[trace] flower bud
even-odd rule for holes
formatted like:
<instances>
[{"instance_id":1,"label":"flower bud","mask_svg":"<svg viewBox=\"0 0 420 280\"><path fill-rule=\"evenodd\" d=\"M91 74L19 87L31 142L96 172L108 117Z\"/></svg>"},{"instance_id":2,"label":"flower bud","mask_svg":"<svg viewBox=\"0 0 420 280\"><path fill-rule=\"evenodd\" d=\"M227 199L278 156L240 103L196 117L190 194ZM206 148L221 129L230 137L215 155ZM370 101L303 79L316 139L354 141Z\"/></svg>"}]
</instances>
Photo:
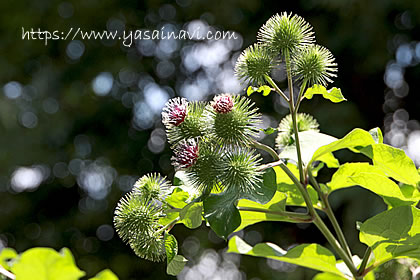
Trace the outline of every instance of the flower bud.
<instances>
[{"instance_id":1,"label":"flower bud","mask_svg":"<svg viewBox=\"0 0 420 280\"><path fill-rule=\"evenodd\" d=\"M194 139L190 139L186 140L182 140L175 149L174 153L176 155L171 158L174 166L178 168L187 168L192 166L196 162L199 155L199 149L197 141Z\"/></svg>"},{"instance_id":2,"label":"flower bud","mask_svg":"<svg viewBox=\"0 0 420 280\"><path fill-rule=\"evenodd\" d=\"M252 106L254 105L249 98L237 96L229 96L232 98L233 104L232 108L230 112L219 114L212 108L207 110L208 128L208 135L217 142L223 145L247 145L258 133L258 128L257 126L260 122L260 116L257 112L257 109Z\"/></svg>"},{"instance_id":3,"label":"flower bud","mask_svg":"<svg viewBox=\"0 0 420 280\"><path fill-rule=\"evenodd\" d=\"M187 115L188 101L184 98L177 97L169 100L165 105L162 112L162 121L165 125L166 127L175 126L179 126L184 120Z\"/></svg>"},{"instance_id":4,"label":"flower bud","mask_svg":"<svg viewBox=\"0 0 420 280\"><path fill-rule=\"evenodd\" d=\"M134 185L133 192L138 195L146 199L159 199L166 195L169 189L169 186L164 177L163 179L160 174L147 174L138 179Z\"/></svg>"},{"instance_id":5,"label":"flower bud","mask_svg":"<svg viewBox=\"0 0 420 280\"><path fill-rule=\"evenodd\" d=\"M151 233L140 235L134 236L129 243L131 248L132 248L136 255L140 257L150 261L159 262L165 259L166 257L163 234L159 233L151 232Z\"/></svg>"},{"instance_id":6,"label":"flower bud","mask_svg":"<svg viewBox=\"0 0 420 280\"><path fill-rule=\"evenodd\" d=\"M277 149L281 150L282 149L287 146L295 144L294 133L294 128L293 123L292 116L289 114L282 119L278 127L278 134L275 141ZM297 122L298 132L308 131L312 131L319 132L319 125L317 121L311 115L304 113L297 113Z\"/></svg>"},{"instance_id":7,"label":"flower bud","mask_svg":"<svg viewBox=\"0 0 420 280\"><path fill-rule=\"evenodd\" d=\"M265 84L265 77L270 75L272 68L273 60L272 56L266 47L259 44L254 44L245 49L239 57L236 63L235 68L235 72L236 76L243 80L252 84L261 85Z\"/></svg>"},{"instance_id":8,"label":"flower bud","mask_svg":"<svg viewBox=\"0 0 420 280\"><path fill-rule=\"evenodd\" d=\"M303 18L297 15L288 14L284 12L285 13L273 15L261 28L257 36L260 42L269 48L273 52L277 54L284 55L288 54L292 55L293 53L304 45L312 43L314 39L312 28Z\"/></svg>"},{"instance_id":9,"label":"flower bud","mask_svg":"<svg viewBox=\"0 0 420 280\"><path fill-rule=\"evenodd\" d=\"M261 184L262 180L262 173L258 169L259 163L261 162L261 158L257 155L252 152L248 149L233 148L232 150L228 150L223 158L221 166L221 177L222 183L226 189L232 190L233 189L237 192L248 193L252 193L257 185Z\"/></svg>"},{"instance_id":10,"label":"flower bud","mask_svg":"<svg viewBox=\"0 0 420 280\"><path fill-rule=\"evenodd\" d=\"M338 76L334 73L337 71L337 64L333 62L335 60L333 56L329 50L324 47L317 45L309 45L301 50L293 59L294 65L294 74L301 80L307 83L306 85L311 86L315 84L320 84L325 86L329 83L333 82L332 78Z\"/></svg>"},{"instance_id":11,"label":"flower bud","mask_svg":"<svg viewBox=\"0 0 420 280\"><path fill-rule=\"evenodd\" d=\"M223 94L215 96L211 104L213 108L217 113L224 114L231 112L234 105L234 102L232 96L229 94Z\"/></svg>"}]
</instances>

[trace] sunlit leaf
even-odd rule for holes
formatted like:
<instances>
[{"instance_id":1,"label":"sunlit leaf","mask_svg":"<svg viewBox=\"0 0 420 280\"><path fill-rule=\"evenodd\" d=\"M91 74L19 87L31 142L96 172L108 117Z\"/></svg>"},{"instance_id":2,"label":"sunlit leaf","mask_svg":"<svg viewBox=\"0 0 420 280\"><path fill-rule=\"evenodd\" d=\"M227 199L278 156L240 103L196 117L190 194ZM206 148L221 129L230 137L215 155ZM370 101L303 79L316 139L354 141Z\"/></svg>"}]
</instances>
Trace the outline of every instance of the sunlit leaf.
<instances>
[{"instance_id":1,"label":"sunlit leaf","mask_svg":"<svg viewBox=\"0 0 420 280\"><path fill-rule=\"evenodd\" d=\"M167 274L175 276L179 274L183 269L188 260L184 258L184 257L180 255L176 255L168 265L167 268Z\"/></svg>"},{"instance_id":2,"label":"sunlit leaf","mask_svg":"<svg viewBox=\"0 0 420 280\"><path fill-rule=\"evenodd\" d=\"M372 136L376 143L383 143L383 135L381 130L379 130L381 129L377 127L375 128L374 128L370 130L369 131L369 132Z\"/></svg>"},{"instance_id":3,"label":"sunlit leaf","mask_svg":"<svg viewBox=\"0 0 420 280\"><path fill-rule=\"evenodd\" d=\"M318 244L303 244L295 247L287 251L272 243L260 243L252 247L236 235L229 240L229 245L228 252L272 259L294 264L325 272L329 272L339 276L344 276L336 267L336 260L333 254L326 248Z\"/></svg>"},{"instance_id":4,"label":"sunlit leaf","mask_svg":"<svg viewBox=\"0 0 420 280\"><path fill-rule=\"evenodd\" d=\"M76 266L74 259L69 249L64 248L59 252L49 248L32 248L22 253L16 263L12 267L12 271L16 276L17 279L46 280L54 280L58 279L63 280L76 280L85 275L86 274Z\"/></svg>"},{"instance_id":5,"label":"sunlit leaf","mask_svg":"<svg viewBox=\"0 0 420 280\"><path fill-rule=\"evenodd\" d=\"M315 84L313 87L307 89L304 95L304 97L308 99L312 99L313 95L318 94L322 95L324 98L329 100L335 103L341 102L346 100L342 94L340 89L338 88L333 87L332 89L327 90L324 86Z\"/></svg>"},{"instance_id":6,"label":"sunlit leaf","mask_svg":"<svg viewBox=\"0 0 420 280\"><path fill-rule=\"evenodd\" d=\"M196 203L191 203L186 206L181 210L179 214L181 219L181 222L187 227L191 229L192 229L196 228L200 226L202 222L202 212L203 208L202 206L202 202L198 202Z\"/></svg>"},{"instance_id":7,"label":"sunlit leaf","mask_svg":"<svg viewBox=\"0 0 420 280\"><path fill-rule=\"evenodd\" d=\"M10 248L3 248L1 252L0 253L0 265L4 267L5 269L10 270L9 261L17 257L18 255L16 251L14 249Z\"/></svg>"},{"instance_id":8,"label":"sunlit leaf","mask_svg":"<svg viewBox=\"0 0 420 280\"><path fill-rule=\"evenodd\" d=\"M261 130L265 133L263 134L269 135L275 132L277 130L271 127L267 127L269 128L263 129Z\"/></svg>"},{"instance_id":9,"label":"sunlit leaf","mask_svg":"<svg viewBox=\"0 0 420 280\"><path fill-rule=\"evenodd\" d=\"M167 265L169 265L169 264L177 254L178 252L178 244L176 238L171 234L165 233L164 238L164 242L165 250L167 261Z\"/></svg>"},{"instance_id":10,"label":"sunlit leaf","mask_svg":"<svg viewBox=\"0 0 420 280\"><path fill-rule=\"evenodd\" d=\"M375 267L392 259L397 258L412 258L420 261L420 210L412 206L401 206L383 212L369 219L362 224L360 228L360 241L371 247L374 255L374 265Z\"/></svg>"},{"instance_id":11,"label":"sunlit leaf","mask_svg":"<svg viewBox=\"0 0 420 280\"><path fill-rule=\"evenodd\" d=\"M88 279L91 280L118 280L118 278L110 269L106 269L102 271L95 275L95 277Z\"/></svg>"}]
</instances>

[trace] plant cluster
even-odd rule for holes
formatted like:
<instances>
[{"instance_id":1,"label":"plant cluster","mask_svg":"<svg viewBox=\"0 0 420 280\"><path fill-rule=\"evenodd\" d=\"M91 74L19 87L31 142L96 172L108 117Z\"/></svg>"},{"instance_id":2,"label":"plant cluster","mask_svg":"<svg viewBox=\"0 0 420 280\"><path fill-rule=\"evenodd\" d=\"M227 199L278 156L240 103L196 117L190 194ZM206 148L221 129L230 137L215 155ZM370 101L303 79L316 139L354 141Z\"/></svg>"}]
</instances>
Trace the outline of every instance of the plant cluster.
<instances>
[{"instance_id":1,"label":"plant cluster","mask_svg":"<svg viewBox=\"0 0 420 280\"><path fill-rule=\"evenodd\" d=\"M312 116L298 112L301 103L317 94L335 103L346 101L339 88L326 89L327 85L336 76L337 66L329 50L316 44L313 29L302 17L282 12L272 17L259 30L257 43L247 48L239 57L235 68L236 74L243 82L252 84L247 90L248 96L254 92L260 92L265 96L272 92L279 94L289 105L290 113L281 120L277 129L259 129L260 115L249 97L226 94L216 95L211 102L190 102L183 98L174 98L168 101L162 113L162 119L167 131L167 137L173 151L172 163L176 170L173 184L158 174L146 175L139 179L131 192L121 199L115 212L114 224L120 237L129 244L138 256L153 261L167 260L167 273L175 275L181 271L187 259L178 254L177 240L169 233L175 224L182 223L189 228L199 227L204 219L216 234L226 239L231 234L257 222L272 221L299 223L312 223L320 230L340 260L328 249L318 244L303 244L286 251L274 244L262 243L252 247L236 235L229 240L229 252L280 260L321 271L314 279L372 279L374 269L391 259L400 258L420 259L420 212L416 205L420 199L419 185L420 175L414 164L403 151L384 144L380 128L369 130L355 129L340 139L320 132L318 123ZM389 209L359 224L360 241L368 246L363 258L353 255L329 202L329 195L334 191L353 186L359 186L381 196ZM354 162L341 164L332 152L345 149L365 155L371 162ZM272 70L284 70L287 74L288 89L283 91L271 77ZM256 137L261 130L268 134L277 132L275 149L257 141ZM329 182L319 183L316 177L321 168L337 169ZM319 215L320 211L325 212L334 229L335 235ZM268 152L273 158L272 162L263 163L259 151ZM289 206L299 206L306 209L305 213L290 211ZM298 92L293 92L296 85Z\"/></svg>"}]
</instances>

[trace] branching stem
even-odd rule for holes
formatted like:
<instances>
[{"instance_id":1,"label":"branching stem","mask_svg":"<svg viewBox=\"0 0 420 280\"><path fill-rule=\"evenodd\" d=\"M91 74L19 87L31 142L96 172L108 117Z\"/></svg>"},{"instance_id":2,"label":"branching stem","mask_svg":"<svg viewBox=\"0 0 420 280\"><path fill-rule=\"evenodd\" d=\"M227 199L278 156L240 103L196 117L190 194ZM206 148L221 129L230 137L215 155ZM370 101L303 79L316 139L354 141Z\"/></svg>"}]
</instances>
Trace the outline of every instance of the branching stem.
<instances>
[{"instance_id":1,"label":"branching stem","mask_svg":"<svg viewBox=\"0 0 420 280\"><path fill-rule=\"evenodd\" d=\"M314 220L313 219L310 215L304 213L300 213L287 211L282 211L278 210L274 211L274 210L258 208L250 207L238 207L238 210L242 211L246 211L257 212L275 215L281 216L292 220L296 222L303 223L310 223Z\"/></svg>"}]
</instances>

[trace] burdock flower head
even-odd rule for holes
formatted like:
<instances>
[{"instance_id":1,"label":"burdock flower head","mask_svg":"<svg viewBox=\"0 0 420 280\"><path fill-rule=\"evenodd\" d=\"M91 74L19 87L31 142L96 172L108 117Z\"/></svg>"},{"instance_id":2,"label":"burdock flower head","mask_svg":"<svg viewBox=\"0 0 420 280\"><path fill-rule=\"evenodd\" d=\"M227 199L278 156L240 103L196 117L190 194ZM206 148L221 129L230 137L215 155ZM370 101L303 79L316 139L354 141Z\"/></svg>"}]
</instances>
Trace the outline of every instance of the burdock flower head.
<instances>
[{"instance_id":1,"label":"burdock flower head","mask_svg":"<svg viewBox=\"0 0 420 280\"><path fill-rule=\"evenodd\" d=\"M217 113L224 114L231 112L234 105L234 101L231 95L229 94L222 94L214 97L213 102L212 100L211 104L213 108Z\"/></svg>"},{"instance_id":2,"label":"burdock flower head","mask_svg":"<svg viewBox=\"0 0 420 280\"><path fill-rule=\"evenodd\" d=\"M186 168L190 167L196 163L198 156L199 151L199 147L196 139L189 139L185 140L181 141L175 149L175 156L172 157L172 161L174 166L178 168Z\"/></svg>"},{"instance_id":3,"label":"burdock flower head","mask_svg":"<svg viewBox=\"0 0 420 280\"><path fill-rule=\"evenodd\" d=\"M318 45L309 45L302 49L294 58L294 73L298 78L304 82L306 82L308 86L312 86L314 84L320 84L325 86L329 83L333 82L332 78L338 76L334 73L337 71L337 65L334 61L334 57L328 49L322 46Z\"/></svg>"},{"instance_id":4,"label":"burdock flower head","mask_svg":"<svg viewBox=\"0 0 420 280\"><path fill-rule=\"evenodd\" d=\"M272 56L269 51L266 47L260 44L254 44L245 49L239 57L236 63L235 68L235 75L246 82L250 82L251 84L262 85L265 83L265 77L270 75L273 64L273 60Z\"/></svg>"},{"instance_id":5,"label":"burdock flower head","mask_svg":"<svg viewBox=\"0 0 420 280\"><path fill-rule=\"evenodd\" d=\"M166 195L169 189L169 185L165 179L159 174L154 174L149 174L145 175L138 179L134 185L133 191L134 193L147 199L159 199Z\"/></svg>"},{"instance_id":6,"label":"burdock flower head","mask_svg":"<svg viewBox=\"0 0 420 280\"><path fill-rule=\"evenodd\" d=\"M278 134L276 140L275 139L277 149L281 150L282 149L287 146L295 144L294 135L294 130L293 125L292 116L289 114L282 119L278 127ZM315 118L308 114L304 113L297 113L297 122L298 132L308 131L312 131L319 132L319 125Z\"/></svg>"},{"instance_id":7,"label":"burdock flower head","mask_svg":"<svg viewBox=\"0 0 420 280\"><path fill-rule=\"evenodd\" d=\"M187 112L188 106L188 101L184 98L176 97L178 98L173 98L168 101L165 105L162 112L162 120L166 127L168 127L172 125L174 126L178 126L182 123L187 115L188 111Z\"/></svg>"},{"instance_id":8,"label":"burdock flower head","mask_svg":"<svg viewBox=\"0 0 420 280\"><path fill-rule=\"evenodd\" d=\"M283 55L292 54L302 46L313 43L314 39L312 28L303 18L297 15L287 14L285 11L284 13L273 15L261 28L257 36L260 42L269 48L274 53Z\"/></svg>"}]
</instances>

